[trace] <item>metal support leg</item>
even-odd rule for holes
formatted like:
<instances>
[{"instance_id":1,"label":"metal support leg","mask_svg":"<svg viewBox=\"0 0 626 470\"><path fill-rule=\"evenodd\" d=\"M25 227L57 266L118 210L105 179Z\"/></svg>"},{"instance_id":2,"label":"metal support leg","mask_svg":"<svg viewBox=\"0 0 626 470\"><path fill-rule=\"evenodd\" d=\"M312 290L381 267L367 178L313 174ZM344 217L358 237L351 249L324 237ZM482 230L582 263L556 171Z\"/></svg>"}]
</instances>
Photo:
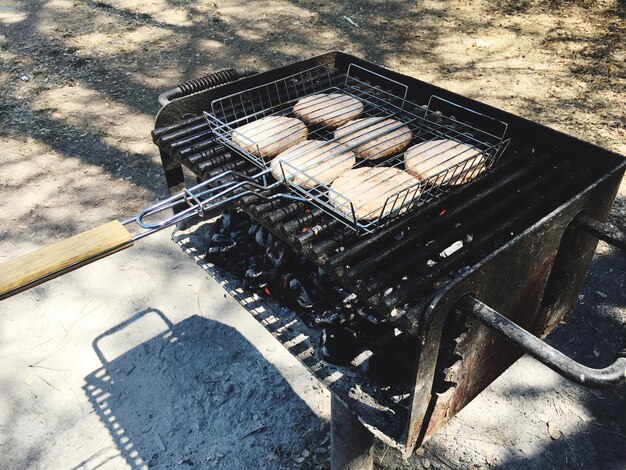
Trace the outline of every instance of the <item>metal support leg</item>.
<instances>
[{"instance_id":1,"label":"metal support leg","mask_svg":"<svg viewBox=\"0 0 626 470\"><path fill-rule=\"evenodd\" d=\"M167 185L169 194L173 195L183 190L185 186L184 173L181 164L175 160L172 156L160 149L161 160Z\"/></svg>"},{"instance_id":2,"label":"metal support leg","mask_svg":"<svg viewBox=\"0 0 626 470\"><path fill-rule=\"evenodd\" d=\"M374 470L374 437L356 418L346 405L333 394L331 400L331 470Z\"/></svg>"},{"instance_id":3,"label":"metal support leg","mask_svg":"<svg viewBox=\"0 0 626 470\"><path fill-rule=\"evenodd\" d=\"M160 154L169 194L171 196L181 192L185 187L185 180L182 165L174 159L171 155L160 149ZM196 222L196 217L178 223L177 227L180 231L188 228ZM172 208L173 214L176 214L190 207L184 203L180 203Z\"/></svg>"}]
</instances>

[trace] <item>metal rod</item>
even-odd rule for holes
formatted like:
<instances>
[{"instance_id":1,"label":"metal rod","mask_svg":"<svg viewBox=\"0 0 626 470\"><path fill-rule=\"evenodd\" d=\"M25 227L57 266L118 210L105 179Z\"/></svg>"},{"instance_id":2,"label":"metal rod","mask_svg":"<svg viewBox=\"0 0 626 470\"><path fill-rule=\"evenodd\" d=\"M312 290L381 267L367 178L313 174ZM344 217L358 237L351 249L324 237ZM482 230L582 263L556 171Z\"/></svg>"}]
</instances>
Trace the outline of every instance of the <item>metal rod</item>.
<instances>
[{"instance_id":1,"label":"metal rod","mask_svg":"<svg viewBox=\"0 0 626 470\"><path fill-rule=\"evenodd\" d=\"M530 355L559 374L576 383L590 387L605 387L617 385L626 381L626 342L622 347L613 363L605 368L596 369L580 364L546 343L488 306L471 296L464 296L457 305L461 310L470 314L486 326L500 334L521 348Z\"/></svg>"},{"instance_id":2,"label":"metal rod","mask_svg":"<svg viewBox=\"0 0 626 470\"><path fill-rule=\"evenodd\" d=\"M188 120L184 120L177 124L164 128L153 131L153 140L157 145L162 146L171 142L177 139L196 132L207 127L206 119L205 121L202 116L197 116Z\"/></svg>"},{"instance_id":3,"label":"metal rod","mask_svg":"<svg viewBox=\"0 0 626 470\"><path fill-rule=\"evenodd\" d=\"M408 213L398 222L387 227L368 237L359 240L343 250L329 257L328 265L339 272L342 265L353 264L354 260L361 258L366 254L371 255L374 248L379 247L385 248L394 245L389 243L397 234L401 228L416 222L420 223L431 214L438 213L444 209L466 201L477 199L476 192L492 186L494 182L500 180L507 181L512 178L516 178L520 172L525 172L527 167L531 172L536 167L526 160L530 151L524 151L506 160L494 170L493 178L486 180L477 180L457 190L448 197ZM523 168L513 169L521 164Z\"/></svg>"},{"instance_id":4,"label":"metal rod","mask_svg":"<svg viewBox=\"0 0 626 470\"><path fill-rule=\"evenodd\" d=\"M168 145L169 152L174 152L181 148L186 147L193 145L198 145L205 140L211 137L212 133L211 132L210 126L206 126L206 127L197 132L179 140L177 140Z\"/></svg>"},{"instance_id":5,"label":"metal rod","mask_svg":"<svg viewBox=\"0 0 626 470\"><path fill-rule=\"evenodd\" d=\"M618 231L612 228L606 223L601 222L596 219L583 214L579 214L573 219L572 223L576 226L584 230L599 239L622 250L626 251L626 236Z\"/></svg>"},{"instance_id":6,"label":"metal rod","mask_svg":"<svg viewBox=\"0 0 626 470\"><path fill-rule=\"evenodd\" d=\"M319 223L309 229L308 231L294 234L290 238L290 242L301 251L307 252L309 247L319 239L323 238L339 227L339 222L333 219L332 219L323 223Z\"/></svg>"},{"instance_id":7,"label":"metal rod","mask_svg":"<svg viewBox=\"0 0 626 470\"><path fill-rule=\"evenodd\" d=\"M438 253L468 233L473 233L488 220L495 220L504 219L509 213L500 214L504 211L510 211L510 207L517 201L524 198L536 187L540 186L552 177L558 174L562 174L564 165L534 174L534 179L528 182L524 192L511 191L511 185L500 186L500 189L507 189L506 193L496 200L486 199L496 191L487 191L473 199L452 207L448 213L426 224L422 228L415 230L415 238L407 236L409 243L397 243L388 252L390 256L371 257L356 265L345 273L351 277L361 276L382 267L383 262L390 267L370 280L363 282L364 288L373 294L394 279L408 271L408 267L413 267L412 271L420 271L414 268L422 265L430 258L438 259ZM418 237L427 242L434 236L434 241L428 245L408 256L404 256L397 260L392 255L403 252L394 250L404 248L410 243L415 245ZM455 221L468 210L472 210L476 215L462 224L457 231L453 229ZM482 205L488 202L487 207L479 211L475 206ZM446 225L451 228L447 230L443 229Z\"/></svg>"},{"instance_id":8,"label":"metal rod","mask_svg":"<svg viewBox=\"0 0 626 470\"><path fill-rule=\"evenodd\" d=\"M206 154L210 153L215 155L224 151L226 151L224 145L217 142L217 138L210 132L204 139L200 141L176 150L175 155L177 159L182 160L206 150ZM195 160L188 160L193 164Z\"/></svg>"},{"instance_id":9,"label":"metal rod","mask_svg":"<svg viewBox=\"0 0 626 470\"><path fill-rule=\"evenodd\" d=\"M470 226L484 223L484 217L488 217L499 208L522 196L521 194L511 190L512 185L525 180L532 175L536 180L531 181L532 187L536 187L540 180L550 175L542 173L543 168L532 165L527 165L519 170L511 173L496 183L488 186L471 197L449 205L443 214L431 214L436 217L432 220L426 217L420 218L420 225L405 235L403 239L386 247L375 254L371 254L357 263L352 263L351 269L345 269L345 274L352 277L369 273L376 269L382 262L393 263L394 256L402 254L401 250L410 245L415 245L417 240L424 237L437 237L436 243L445 245L437 251L432 247L431 252L438 252L455 241L459 236L458 231L452 230L443 230L444 225L452 226L457 221L458 217L470 210L477 214L482 214L465 222L462 228L466 231L471 230ZM492 195L499 192L506 192L501 199L489 205L489 213L479 212L481 208ZM538 173L543 175L541 179L536 177ZM407 260L411 265L416 262ZM399 261L404 263L406 258Z\"/></svg>"},{"instance_id":10,"label":"metal rod","mask_svg":"<svg viewBox=\"0 0 626 470\"><path fill-rule=\"evenodd\" d=\"M495 227L491 227L487 232L475 237L471 243L465 244L462 248L446 258L440 259L434 267L425 267L420 270L414 270L400 287L387 294L377 294L373 297L377 302L382 300L390 309L412 297L417 292L432 288L434 281L442 276L451 275L455 269L459 269L470 262L470 252L476 253L489 248L500 237L513 238L515 227L524 221L537 215L544 207L557 204L566 190L571 188L567 179L563 177L563 173L560 171L558 179L552 181L550 190L541 198L537 200L531 200L523 209L521 208L513 214L507 214L507 217L495 219L502 221Z\"/></svg>"}]
</instances>

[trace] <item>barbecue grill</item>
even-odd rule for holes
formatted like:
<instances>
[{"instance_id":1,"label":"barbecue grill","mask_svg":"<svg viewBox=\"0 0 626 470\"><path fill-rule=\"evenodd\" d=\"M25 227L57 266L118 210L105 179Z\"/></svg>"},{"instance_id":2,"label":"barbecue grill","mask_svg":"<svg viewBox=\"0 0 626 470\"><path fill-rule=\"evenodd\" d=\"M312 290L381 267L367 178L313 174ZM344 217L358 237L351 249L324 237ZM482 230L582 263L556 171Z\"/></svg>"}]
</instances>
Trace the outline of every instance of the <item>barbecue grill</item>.
<instances>
[{"instance_id":1,"label":"barbecue grill","mask_svg":"<svg viewBox=\"0 0 626 470\"><path fill-rule=\"evenodd\" d=\"M131 237L122 227L112 226L113 240L59 263L54 269L32 269L18 279L0 280L0 292L9 295L125 247L155 231L199 215L207 220L227 207L242 211L369 309L372 327L367 341L361 341L348 365L336 365L332 376L304 361L333 392L333 463L338 467L367 463L371 434L409 455L525 352L575 382L588 386L611 386L626 381L626 350L619 351L613 363L604 369L591 369L573 361L541 341L572 310L599 238L625 250L626 239L604 224L626 167L624 157L503 111L340 52L332 52L266 72L226 70L184 84L161 95L153 138L160 151L170 197L122 224L137 224L144 230ZM411 129L412 144L444 138L468 145L478 150L414 185L396 188L368 220L357 217L353 200L341 194L333 195L333 187L317 180L315 170L281 162L282 177L273 177L262 149L242 145L233 137L241 126L269 116L289 116L298 99L320 93L344 93L364 102L363 117L394 119ZM376 351L382 345L395 351L391 365L399 371L391 384L382 385L371 377ZM358 160L357 166L386 166L404 168L400 153L378 160ZM309 126L309 139L334 140L332 128ZM186 188L184 167L197 177L197 184ZM317 182L312 189L294 183L293 176ZM318 362L324 358L318 347L308 354ZM172 208L175 214L159 219L159 215Z\"/></svg>"}]
</instances>

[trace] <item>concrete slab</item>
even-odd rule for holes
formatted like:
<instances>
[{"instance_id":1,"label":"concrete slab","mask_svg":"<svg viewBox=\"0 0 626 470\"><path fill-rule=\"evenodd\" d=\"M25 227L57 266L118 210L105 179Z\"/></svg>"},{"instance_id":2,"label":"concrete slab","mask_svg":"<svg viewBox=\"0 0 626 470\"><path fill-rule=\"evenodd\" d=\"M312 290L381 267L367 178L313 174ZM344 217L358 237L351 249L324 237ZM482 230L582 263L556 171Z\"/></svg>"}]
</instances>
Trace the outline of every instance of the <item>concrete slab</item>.
<instances>
[{"instance_id":1,"label":"concrete slab","mask_svg":"<svg viewBox=\"0 0 626 470\"><path fill-rule=\"evenodd\" d=\"M329 397L290 354L230 296L182 253L165 232L144 241L137 246L0 303L0 431L0 468L95 468L106 463L106 468L125 468L131 463L163 468L185 464L200 467L213 465L217 468L273 468L281 453L300 452L307 444L307 432L320 430L329 416Z\"/></svg>"}]
</instances>

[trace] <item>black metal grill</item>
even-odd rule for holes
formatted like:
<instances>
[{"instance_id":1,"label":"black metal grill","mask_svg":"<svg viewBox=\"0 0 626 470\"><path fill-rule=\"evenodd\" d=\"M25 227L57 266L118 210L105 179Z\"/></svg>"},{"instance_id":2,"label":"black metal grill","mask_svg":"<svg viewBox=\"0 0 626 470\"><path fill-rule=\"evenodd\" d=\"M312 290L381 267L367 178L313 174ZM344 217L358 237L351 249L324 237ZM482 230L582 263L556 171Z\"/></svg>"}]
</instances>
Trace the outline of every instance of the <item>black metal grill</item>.
<instances>
[{"instance_id":1,"label":"black metal grill","mask_svg":"<svg viewBox=\"0 0 626 470\"><path fill-rule=\"evenodd\" d=\"M459 310L460 306L486 324L493 311L472 307L483 301L538 337L549 333L572 309L597 242L598 231L579 214L605 220L626 165L620 156L513 115L341 53L331 53L220 86L172 101L160 111L153 137L161 152L166 177L172 193L185 186L181 164L200 180L217 177L215 185L235 180L234 175L218 176L231 169L245 175L257 174L258 168L216 139L202 113L210 109L213 100L322 65L330 68L330 84L343 82L351 64L362 65L407 87L407 99L418 105L435 95L508 123L510 144L497 165L479 177L406 214L373 233L360 236L322 210L306 202L281 199L269 200L255 194L238 199L237 206L375 310L381 322L401 330L414 346L402 352L413 370L403 376L403 391L411 396L399 404L379 392L363 370L343 368L344 379L331 384L331 389L367 424L409 454L517 359L522 352ZM583 383L570 368L546 357L541 360L570 378ZM589 382L597 384L620 381L614 370L607 369ZM366 403L354 389L367 393L376 406ZM369 82L384 94L386 83ZM513 341L525 346L522 333ZM504 332L511 326L497 330L509 338L515 335ZM456 117L461 120L472 119L471 115ZM319 374L314 364L306 364Z\"/></svg>"}]
</instances>

